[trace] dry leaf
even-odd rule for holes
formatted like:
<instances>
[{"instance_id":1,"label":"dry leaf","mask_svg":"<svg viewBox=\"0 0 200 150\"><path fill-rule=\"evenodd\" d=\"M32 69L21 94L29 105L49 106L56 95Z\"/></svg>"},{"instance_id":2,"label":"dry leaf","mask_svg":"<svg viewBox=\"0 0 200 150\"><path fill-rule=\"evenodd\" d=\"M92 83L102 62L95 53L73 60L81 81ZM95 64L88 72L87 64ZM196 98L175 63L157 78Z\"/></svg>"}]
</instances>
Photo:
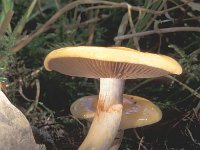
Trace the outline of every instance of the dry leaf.
<instances>
[{"instance_id":1,"label":"dry leaf","mask_svg":"<svg viewBox=\"0 0 200 150\"><path fill-rule=\"evenodd\" d=\"M190 7L192 8L192 10L200 11L200 3L193 2L189 2L189 0L180 0L185 3Z\"/></svg>"}]
</instances>

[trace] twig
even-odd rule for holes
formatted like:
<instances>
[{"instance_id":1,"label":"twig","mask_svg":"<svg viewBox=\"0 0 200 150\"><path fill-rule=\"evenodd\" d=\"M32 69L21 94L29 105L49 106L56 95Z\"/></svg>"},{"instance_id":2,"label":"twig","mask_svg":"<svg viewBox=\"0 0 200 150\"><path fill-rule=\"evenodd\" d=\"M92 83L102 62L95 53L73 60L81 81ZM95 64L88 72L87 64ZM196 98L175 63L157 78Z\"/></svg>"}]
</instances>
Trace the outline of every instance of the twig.
<instances>
[{"instance_id":1,"label":"twig","mask_svg":"<svg viewBox=\"0 0 200 150\"><path fill-rule=\"evenodd\" d=\"M197 117L197 115L200 109L200 100L195 108L193 108L193 109L198 120L199 118L200 120L200 118Z\"/></svg>"},{"instance_id":2,"label":"twig","mask_svg":"<svg viewBox=\"0 0 200 150\"><path fill-rule=\"evenodd\" d=\"M116 2L105 1L101 1L93 0L93 1L89 3L91 4L102 4L104 5L90 7L84 10L85 11L87 11L93 9L108 8L127 8L127 4L128 6L129 4L125 2L118 3ZM134 11L140 11L138 12L142 11L143 13L143 11L149 13L161 15L162 13L162 11L156 11L148 9L141 7L129 5L132 6L129 8Z\"/></svg>"},{"instance_id":3,"label":"twig","mask_svg":"<svg viewBox=\"0 0 200 150\"><path fill-rule=\"evenodd\" d=\"M66 26L65 29L69 29L74 28L85 26L89 24L95 23L102 20L103 19L105 19L111 16L107 15L102 15L99 17L95 17L86 21L79 23L71 24Z\"/></svg>"},{"instance_id":4,"label":"twig","mask_svg":"<svg viewBox=\"0 0 200 150\"><path fill-rule=\"evenodd\" d=\"M34 109L35 111L37 107L39 102L40 90L40 84L38 79L35 80L36 89L36 93L35 100L30 99L25 96L22 89L22 85L19 86L19 92L22 97L27 101L30 102L35 102L30 105L32 106L30 106L25 114L27 115Z\"/></svg>"},{"instance_id":5,"label":"twig","mask_svg":"<svg viewBox=\"0 0 200 150\"><path fill-rule=\"evenodd\" d=\"M195 16L193 13L189 12L188 13L184 7L180 7L180 10L187 13L187 15L191 17L192 18L184 19L183 18L184 21L189 20L198 20L196 21L200 22L200 20L199 16ZM178 5L178 3L176 1L172 0L169 1L173 3L176 5ZM187 4L193 1L191 0L189 2L189 0L186 2L184 3Z\"/></svg>"},{"instance_id":6,"label":"twig","mask_svg":"<svg viewBox=\"0 0 200 150\"><path fill-rule=\"evenodd\" d=\"M34 71L23 78L25 80L36 77L44 68L43 66L39 68ZM15 80L15 81L6 85L7 89L8 88L16 84L18 82L22 82L20 81L21 79L17 80Z\"/></svg>"},{"instance_id":7,"label":"twig","mask_svg":"<svg viewBox=\"0 0 200 150\"><path fill-rule=\"evenodd\" d=\"M19 87L19 92L22 97L27 101L29 102L33 102L34 100L28 98L24 95L21 84Z\"/></svg>"},{"instance_id":8,"label":"twig","mask_svg":"<svg viewBox=\"0 0 200 150\"><path fill-rule=\"evenodd\" d=\"M173 77L169 75L165 76L165 77L177 82L178 83L181 85L195 96L200 99L200 94L185 84Z\"/></svg>"},{"instance_id":9,"label":"twig","mask_svg":"<svg viewBox=\"0 0 200 150\"><path fill-rule=\"evenodd\" d=\"M92 45L95 33L96 29L96 23L92 24L89 24L88 29L88 33L89 35L88 40L86 44L87 45ZM98 9L95 13L95 18L98 18L99 11ZM92 17L94 12L95 11L91 11L89 15L91 16L89 17Z\"/></svg>"},{"instance_id":10,"label":"twig","mask_svg":"<svg viewBox=\"0 0 200 150\"><path fill-rule=\"evenodd\" d=\"M134 127L133 129L134 133L137 139L140 140L141 139L136 129Z\"/></svg>"},{"instance_id":11,"label":"twig","mask_svg":"<svg viewBox=\"0 0 200 150\"><path fill-rule=\"evenodd\" d=\"M44 124L47 124L50 119L51 119L51 116L54 120L54 117L51 112L49 115L45 120Z\"/></svg>"},{"instance_id":12,"label":"twig","mask_svg":"<svg viewBox=\"0 0 200 150\"><path fill-rule=\"evenodd\" d=\"M174 20L174 18L170 16L169 12L165 12L165 14L164 14L167 19L169 19L172 23ZM167 9L167 3L164 4L164 9ZM182 8L182 7L181 6L181 8Z\"/></svg>"},{"instance_id":13,"label":"twig","mask_svg":"<svg viewBox=\"0 0 200 150\"><path fill-rule=\"evenodd\" d=\"M156 10L151 10L146 8L135 6L133 6L125 2L119 3L107 1L100 1L99 0L99 4L103 4L104 5L90 7L84 10L85 11L87 11L93 9L108 8L127 8L127 4L131 6L131 8L130 6L131 10L141 12L145 12L157 15L162 15L163 13L171 11L179 8L187 4L187 3L179 5L180 6L176 6L162 11ZM96 4L98 3L97 1L94 1L90 3L93 4L95 3Z\"/></svg>"},{"instance_id":14,"label":"twig","mask_svg":"<svg viewBox=\"0 0 200 150\"><path fill-rule=\"evenodd\" d=\"M135 34L136 32L134 24L132 18L131 11L131 7L128 3L127 5L128 13L128 18L131 30L132 34ZM134 45L135 48L139 50L140 50L139 41L140 40L136 37L133 37Z\"/></svg>"},{"instance_id":15,"label":"twig","mask_svg":"<svg viewBox=\"0 0 200 150\"><path fill-rule=\"evenodd\" d=\"M199 123L200 123L200 119L198 115L198 112L199 108L198 107L200 107L199 103L200 105L200 100L199 102L195 108L193 108L193 111L194 115ZM197 111L196 109L197 108Z\"/></svg>"},{"instance_id":16,"label":"twig","mask_svg":"<svg viewBox=\"0 0 200 150\"><path fill-rule=\"evenodd\" d=\"M200 11L199 9L200 5L199 3L195 2L192 1L194 0L181 0L181 2L185 3L194 11Z\"/></svg>"},{"instance_id":17,"label":"twig","mask_svg":"<svg viewBox=\"0 0 200 150\"><path fill-rule=\"evenodd\" d=\"M25 79L29 79L28 78L37 76L44 68L43 66L41 67L40 67L34 71L29 75L25 77Z\"/></svg>"},{"instance_id":18,"label":"twig","mask_svg":"<svg viewBox=\"0 0 200 150\"><path fill-rule=\"evenodd\" d=\"M46 16L43 12L41 4L41 0L38 0L37 5L38 10L42 17L43 16L45 19L46 17Z\"/></svg>"},{"instance_id":19,"label":"twig","mask_svg":"<svg viewBox=\"0 0 200 150\"><path fill-rule=\"evenodd\" d=\"M60 7L60 2L58 0L54 0L54 2L56 6L56 7L59 11Z\"/></svg>"},{"instance_id":20,"label":"twig","mask_svg":"<svg viewBox=\"0 0 200 150\"><path fill-rule=\"evenodd\" d=\"M118 8L120 6L116 6L102 5L97 5L99 6L94 6L87 8L86 8L81 12L85 12L96 9L103 9L114 8Z\"/></svg>"},{"instance_id":21,"label":"twig","mask_svg":"<svg viewBox=\"0 0 200 150\"><path fill-rule=\"evenodd\" d=\"M186 131L188 132L186 133L187 135L189 135L190 138L190 137L194 144L196 144L200 146L200 143L197 142L194 138L191 132L188 127L186 127ZM187 133L188 133L188 134Z\"/></svg>"},{"instance_id":22,"label":"twig","mask_svg":"<svg viewBox=\"0 0 200 150\"><path fill-rule=\"evenodd\" d=\"M174 7L161 11L162 14L166 12L168 12L179 8L183 8L181 7L187 4L193 0L191 0L189 1L188 2Z\"/></svg>"},{"instance_id":23,"label":"twig","mask_svg":"<svg viewBox=\"0 0 200 150\"><path fill-rule=\"evenodd\" d=\"M144 27L143 31L145 31L149 28L159 15L158 14L156 15L155 13L155 15L151 17L151 18L147 23L146 21L147 25ZM164 5L166 2L166 0L163 0L162 3L161 5L160 3L160 5L157 10L157 11L161 11L162 8L163 10ZM170 10L166 9L162 12L165 14L166 12L170 12L168 11Z\"/></svg>"},{"instance_id":24,"label":"twig","mask_svg":"<svg viewBox=\"0 0 200 150\"><path fill-rule=\"evenodd\" d=\"M185 21L196 20L200 22L200 16L191 16L191 18L186 18L182 20Z\"/></svg>"},{"instance_id":25,"label":"twig","mask_svg":"<svg viewBox=\"0 0 200 150\"><path fill-rule=\"evenodd\" d=\"M94 37L94 34L96 30L94 29L96 29L96 25L95 24L91 24L88 26L89 34L88 40L86 44L87 45L92 45Z\"/></svg>"},{"instance_id":26,"label":"twig","mask_svg":"<svg viewBox=\"0 0 200 150\"><path fill-rule=\"evenodd\" d=\"M1 26L0 27L0 39L2 36L2 34L3 36L9 26L11 20L14 13L12 10L9 10L6 15Z\"/></svg>"},{"instance_id":27,"label":"twig","mask_svg":"<svg viewBox=\"0 0 200 150\"><path fill-rule=\"evenodd\" d=\"M124 14L122 18L121 22L119 26L117 35L119 36L124 35L124 34L126 31L126 30L128 23L128 12ZM119 45L120 46L122 42L121 40L117 40L119 41L115 41L115 45Z\"/></svg>"},{"instance_id":28,"label":"twig","mask_svg":"<svg viewBox=\"0 0 200 150\"><path fill-rule=\"evenodd\" d=\"M35 80L36 88L36 92L35 101L35 105L34 109L35 111L38 105L40 94L40 83L38 79Z\"/></svg>"},{"instance_id":29,"label":"twig","mask_svg":"<svg viewBox=\"0 0 200 150\"><path fill-rule=\"evenodd\" d=\"M128 93L131 93L142 86L152 81L153 80L155 79L153 78L149 79L146 79L143 81L139 83L135 86L133 87L135 88L128 89Z\"/></svg>"},{"instance_id":30,"label":"twig","mask_svg":"<svg viewBox=\"0 0 200 150\"><path fill-rule=\"evenodd\" d=\"M69 115L69 116L79 123L83 128L85 131L86 128L84 124L80 121L78 120L80 119L78 119L72 115Z\"/></svg>"},{"instance_id":31,"label":"twig","mask_svg":"<svg viewBox=\"0 0 200 150\"><path fill-rule=\"evenodd\" d=\"M47 124L49 123L43 124L37 127L38 129L48 126L52 126L60 124L61 123L56 122L55 123L51 123Z\"/></svg>"},{"instance_id":32,"label":"twig","mask_svg":"<svg viewBox=\"0 0 200 150\"><path fill-rule=\"evenodd\" d=\"M47 107L41 102L37 103L41 106L48 112L52 115L52 118L54 118L54 112Z\"/></svg>"},{"instance_id":33,"label":"twig","mask_svg":"<svg viewBox=\"0 0 200 150\"><path fill-rule=\"evenodd\" d=\"M200 27L173 27L171 28L167 28L163 29L155 30L146 31L133 34L129 34L121 36L118 36L113 39L116 41L121 40L125 40L130 38L137 37L145 36L153 34L169 33L174 32L200 32Z\"/></svg>"},{"instance_id":34,"label":"twig","mask_svg":"<svg viewBox=\"0 0 200 150\"><path fill-rule=\"evenodd\" d=\"M146 146L143 145L144 139L144 138L143 136L140 140L138 147L138 150L142 149L141 148L141 147L145 150L147 150Z\"/></svg>"}]
</instances>

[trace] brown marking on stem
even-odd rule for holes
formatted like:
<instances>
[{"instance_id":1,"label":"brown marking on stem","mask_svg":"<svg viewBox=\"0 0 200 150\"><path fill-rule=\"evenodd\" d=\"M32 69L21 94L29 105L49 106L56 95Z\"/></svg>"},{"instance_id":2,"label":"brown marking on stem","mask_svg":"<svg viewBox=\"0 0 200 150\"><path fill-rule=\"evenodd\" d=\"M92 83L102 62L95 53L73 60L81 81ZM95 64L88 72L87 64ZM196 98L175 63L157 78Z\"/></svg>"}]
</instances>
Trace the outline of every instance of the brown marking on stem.
<instances>
[{"instance_id":1,"label":"brown marking on stem","mask_svg":"<svg viewBox=\"0 0 200 150\"><path fill-rule=\"evenodd\" d=\"M120 112L118 111L122 110L122 104L118 104L110 105L112 104L106 105L105 106L105 101L100 99L98 101L96 112L96 113L98 116L100 112Z\"/></svg>"},{"instance_id":2,"label":"brown marking on stem","mask_svg":"<svg viewBox=\"0 0 200 150\"><path fill-rule=\"evenodd\" d=\"M105 101L101 99L98 100L97 109L97 114L98 116L101 111L106 111L107 108L105 106Z\"/></svg>"}]
</instances>

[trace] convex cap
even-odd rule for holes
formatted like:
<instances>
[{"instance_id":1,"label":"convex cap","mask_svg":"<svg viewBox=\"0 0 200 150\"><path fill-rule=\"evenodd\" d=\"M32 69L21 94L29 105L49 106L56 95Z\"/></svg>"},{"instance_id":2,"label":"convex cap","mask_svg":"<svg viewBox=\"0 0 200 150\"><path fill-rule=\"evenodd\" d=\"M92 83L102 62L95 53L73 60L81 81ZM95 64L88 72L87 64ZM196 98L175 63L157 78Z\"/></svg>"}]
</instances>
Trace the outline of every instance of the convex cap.
<instances>
[{"instance_id":1,"label":"convex cap","mask_svg":"<svg viewBox=\"0 0 200 150\"><path fill-rule=\"evenodd\" d=\"M123 110L122 117L120 125L120 129L124 129L140 127L158 122L162 117L162 113L160 109L154 104L150 101L144 98L137 96L135 96L123 94ZM91 121L95 117L96 107L98 99L98 95L94 95L92 96L86 96L81 98L77 100L71 105L70 110L73 116L77 118L84 119Z\"/></svg>"},{"instance_id":2,"label":"convex cap","mask_svg":"<svg viewBox=\"0 0 200 150\"><path fill-rule=\"evenodd\" d=\"M119 78L124 79L145 78L149 78L163 76L169 74L182 74L182 69L177 61L167 56L156 54L149 53L145 52L142 52L128 48L122 47L106 47L84 46L79 46L77 47L68 47L55 50L48 54L44 61L44 65L47 70L52 70L57 71L63 74L72 76L92 78Z\"/></svg>"}]
</instances>

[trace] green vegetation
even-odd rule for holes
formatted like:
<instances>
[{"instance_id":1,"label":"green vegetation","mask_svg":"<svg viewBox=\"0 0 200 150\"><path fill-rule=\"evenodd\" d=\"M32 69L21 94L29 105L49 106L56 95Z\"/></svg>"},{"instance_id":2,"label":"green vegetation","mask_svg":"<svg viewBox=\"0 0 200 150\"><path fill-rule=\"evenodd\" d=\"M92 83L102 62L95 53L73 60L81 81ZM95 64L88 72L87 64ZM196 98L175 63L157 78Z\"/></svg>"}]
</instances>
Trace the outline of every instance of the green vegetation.
<instances>
[{"instance_id":1,"label":"green vegetation","mask_svg":"<svg viewBox=\"0 0 200 150\"><path fill-rule=\"evenodd\" d=\"M179 61L182 66L184 71L182 75L178 77L174 76L169 76L153 79L127 80L125 93L134 95L138 95L150 99L162 109L163 113L163 120L152 126L125 131L125 135L122 144L121 149L125 150L132 149L190 149L194 150L200 148L200 66L200 3L196 1L189 2L189 0L137 0L133 1L129 0L112 0L108 1L94 0L95 1L87 0L68 1L60 0L47 0L43 1L39 0L1 0L0 6L0 82L5 86L3 89L10 97L12 101L28 118L31 124L39 129L44 130L51 136L56 145L57 149L77 149L77 147L83 140L87 132L87 122L78 120L70 115L69 108L72 102L83 96L98 94L99 80L65 76L55 72L48 72L43 69L43 61L46 55L52 50L58 48L67 46L88 45L108 46L117 45L138 49L144 51L164 54L172 57Z\"/></svg>"}]
</instances>

